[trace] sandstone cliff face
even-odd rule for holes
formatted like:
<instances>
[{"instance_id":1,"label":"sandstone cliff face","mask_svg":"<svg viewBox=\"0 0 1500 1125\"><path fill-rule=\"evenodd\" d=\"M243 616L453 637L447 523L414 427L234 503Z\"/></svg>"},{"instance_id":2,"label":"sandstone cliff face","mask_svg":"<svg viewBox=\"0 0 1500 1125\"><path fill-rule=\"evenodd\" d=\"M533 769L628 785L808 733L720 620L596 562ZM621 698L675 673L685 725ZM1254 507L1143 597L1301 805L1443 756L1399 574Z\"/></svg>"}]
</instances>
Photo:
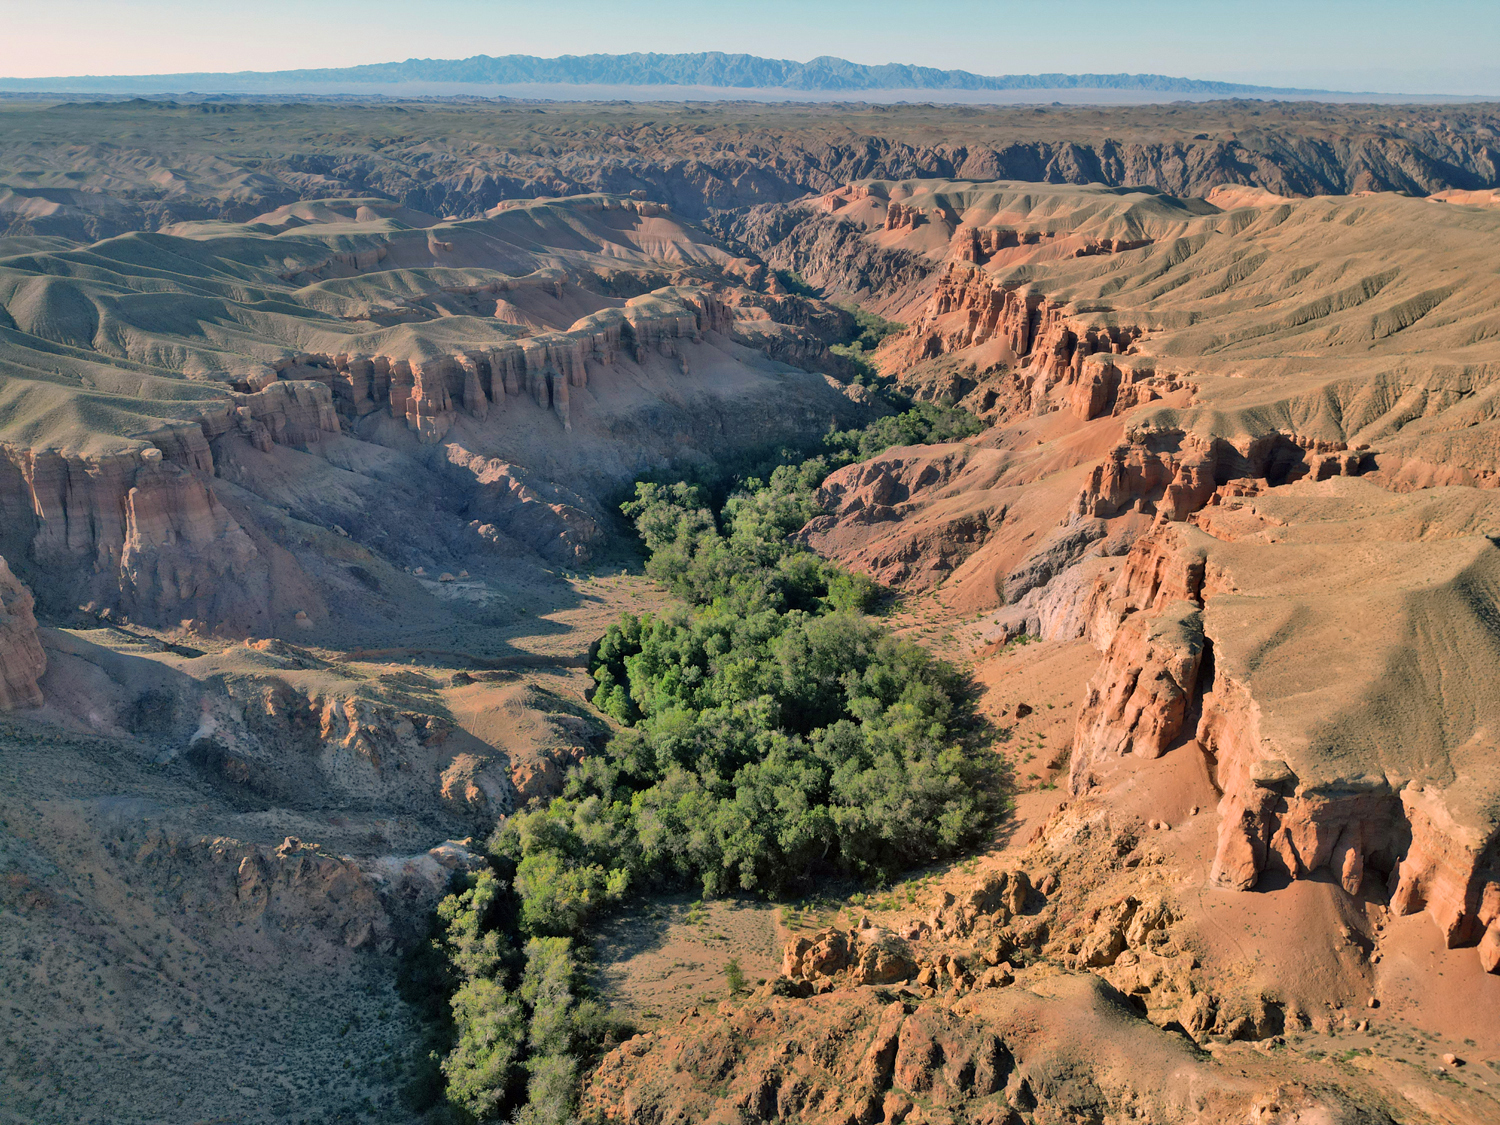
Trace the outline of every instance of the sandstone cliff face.
<instances>
[{"instance_id":1,"label":"sandstone cliff face","mask_svg":"<svg viewBox=\"0 0 1500 1125\"><path fill-rule=\"evenodd\" d=\"M901 307L915 297L934 270L934 264L912 250L884 248L870 242L863 226L822 212L816 204L761 205L738 214L722 216L712 224L723 235L739 243L777 269L788 271L817 285L831 298L859 300L887 310Z\"/></svg>"},{"instance_id":2,"label":"sandstone cliff face","mask_svg":"<svg viewBox=\"0 0 1500 1125\"><path fill-rule=\"evenodd\" d=\"M1198 674L1205 645L1200 607L1190 602L1177 600L1155 614L1132 614L1118 627L1089 686L1074 741L1088 751L1077 756L1078 769L1088 757L1133 753L1147 758L1160 756L1180 733L1198 683Z\"/></svg>"},{"instance_id":3,"label":"sandstone cliff face","mask_svg":"<svg viewBox=\"0 0 1500 1125\"><path fill-rule=\"evenodd\" d=\"M38 639L33 611L34 602L29 590L15 578L4 559L0 557L0 711L41 705L44 697L36 682L46 670L46 655Z\"/></svg>"},{"instance_id":4,"label":"sandstone cliff face","mask_svg":"<svg viewBox=\"0 0 1500 1125\"><path fill-rule=\"evenodd\" d=\"M587 564L593 549L604 537L604 532L586 511L584 499L560 487L535 481L522 467L502 460L477 455L452 442L443 447L449 463L462 473L472 498L468 512L479 517L470 524L481 537L498 540L502 536L514 540L551 562L576 566Z\"/></svg>"},{"instance_id":5,"label":"sandstone cliff face","mask_svg":"<svg viewBox=\"0 0 1500 1125\"><path fill-rule=\"evenodd\" d=\"M969 452L964 446L895 448L871 460L835 471L818 487L817 500L827 513L810 521L801 533L821 550L832 550L884 583L920 588L933 584L962 564L1006 518L1005 503L992 499L971 502L984 472L972 473ZM931 497L947 494L955 499L949 510L933 511Z\"/></svg>"},{"instance_id":6,"label":"sandstone cliff face","mask_svg":"<svg viewBox=\"0 0 1500 1125\"><path fill-rule=\"evenodd\" d=\"M1108 323L1002 281L962 256L948 259L919 318L905 332L885 343L881 359L900 370L948 355L961 356L982 375L999 371L999 376L988 381L985 398L964 404L988 419L999 421L1065 409L1083 423L1099 417L1119 416L1192 385L1182 375L1161 370L1157 359L1136 354L1142 328Z\"/></svg>"},{"instance_id":7,"label":"sandstone cliff face","mask_svg":"<svg viewBox=\"0 0 1500 1125\"><path fill-rule=\"evenodd\" d=\"M570 431L573 399L601 368L642 363L690 377L690 353L727 366L740 361L739 343L813 367L836 367L825 339L847 329L851 316L828 306L805 309L799 299L769 295L730 308L717 288L667 285L627 299L591 295L582 305L605 303L562 330L534 331L493 347L445 350L422 345L414 356L302 352L244 373L230 392L202 407L198 423L175 423L144 435L144 448L100 454L12 445L0 449L0 547L24 577L48 576L40 594L51 611L107 610L149 625L267 636L315 626L327 618L330 592L311 577L321 563L291 553L305 536L273 526L237 488L331 528L345 503L353 520L377 500L385 454L369 456L338 446L344 430L370 419L360 431L381 440L377 412L403 423L423 445L439 445L462 415L505 434L507 406L524 394ZM468 453L447 462L419 455L455 487L472 531L490 542L568 565L583 564L601 533L586 501L506 459ZM276 464L238 457L243 443L267 455L280 448L313 453L322 461L365 476L323 499L290 505L252 479L258 471L277 479ZM539 454L551 472L570 471L574 480L620 477L656 454L627 445L629 431L652 404L626 393L625 419L600 411L592 435L626 447L605 451L603 468L555 448ZM518 283L545 285L554 296L566 287L556 278L503 279L455 293L475 300ZM801 403L800 425L826 427L824 408ZM693 420L704 433L725 432L722 419ZM720 383L703 379L702 398L715 400ZM535 453L539 442L524 434L511 443ZM819 383L810 397L832 398L838 388ZM215 483L222 465L234 465L227 488ZM774 418L753 427L781 433ZM806 320L804 329L770 317Z\"/></svg>"},{"instance_id":8,"label":"sandstone cliff face","mask_svg":"<svg viewBox=\"0 0 1500 1125\"><path fill-rule=\"evenodd\" d=\"M317 372L331 388L337 410L357 418L385 406L426 444L441 443L460 409L481 421L493 410L503 410L507 398L526 394L540 407L552 410L567 429L571 429L570 389L587 387L589 365L609 365L622 358L638 362L650 352L678 358L678 341L701 340L705 332L731 333L736 317L717 295L701 288L666 287L582 317L565 331L545 331L498 346L416 358L343 353L298 355L287 363L301 372ZM505 283L495 282L488 291L503 292Z\"/></svg>"},{"instance_id":9,"label":"sandstone cliff face","mask_svg":"<svg viewBox=\"0 0 1500 1125\"><path fill-rule=\"evenodd\" d=\"M1489 973L1500 973L1500 832L1481 806L1489 794L1455 786L1445 791L1437 787L1411 785L1400 793L1411 842L1400 862L1399 877L1392 899L1392 909L1402 915L1424 910L1436 921L1448 948L1477 944L1481 966ZM1362 841L1356 836L1348 845L1356 851Z\"/></svg>"},{"instance_id":10,"label":"sandstone cliff face","mask_svg":"<svg viewBox=\"0 0 1500 1125\"><path fill-rule=\"evenodd\" d=\"M1002 439L991 449L894 450L832 474L818 493L827 514L810 522L805 532L812 543L888 583L925 589L960 569L1008 524L1029 544L994 581L994 593L1016 609L1005 631L1009 637L1037 618L1036 598L1025 600L1107 543L1109 553L1122 554L1129 546L1103 519L1133 512L1150 513L1176 479L1180 461L1194 461L1183 472L1197 492L1170 500L1186 512L1201 504L1214 487L1212 468L1179 451L1188 439L1178 433L1131 439L1095 468L1075 506L1075 519L1043 519L1036 498L1021 488L1096 457L1084 447L1052 452L1044 464L1028 465L1024 449L1007 449ZM918 320L883 344L878 359L888 369L902 370L953 354L989 364L988 376L964 377L961 405L998 426L1064 414L1082 423L1120 416L1169 394L1190 395L1192 386L1179 376L1160 373L1155 360L1131 355L1141 331L1102 323L999 282L974 265L950 258ZM1061 605L1053 616L1068 618L1072 610Z\"/></svg>"},{"instance_id":11,"label":"sandstone cliff face","mask_svg":"<svg viewBox=\"0 0 1500 1125\"><path fill-rule=\"evenodd\" d=\"M1184 524L1162 510L1154 532L1138 540L1122 567L1100 578L1087 600L1087 632L1105 652L1079 718L1069 778L1073 792L1086 793L1125 752L1153 756L1187 732L1184 721L1199 709L1194 740L1211 764L1220 799L1217 841L1210 879L1220 887L1249 890L1269 871L1296 880L1327 871L1351 895L1388 896L1397 915L1426 910L1450 947L1479 945L1481 965L1495 972L1500 939L1495 924L1500 893L1491 771L1466 724L1444 731L1386 725L1380 713L1408 693L1417 709L1458 690L1440 669L1499 644L1488 624L1465 622L1468 594L1446 609L1445 583L1488 590L1496 561L1493 543L1464 534L1496 518L1488 500L1459 492L1403 499L1353 480L1333 478L1287 491L1223 486ZM1386 616L1372 655L1294 638L1351 625L1347 604ZM1429 648L1417 642L1411 667L1392 673L1380 655L1407 627L1421 631L1433 613L1441 613L1447 632ZM1347 728L1338 740L1368 739L1384 772L1369 770L1369 759L1351 759L1322 731ZM1344 506L1362 504L1363 561L1348 559ZM1493 703L1481 687L1470 701L1448 703L1462 713L1487 714ZM1298 685L1315 673L1328 687L1319 702ZM1301 589L1322 573L1321 604L1314 610ZM1263 599L1292 599L1300 608L1290 616ZM1420 556L1408 546L1414 535L1432 544ZM1266 663L1271 652L1298 672ZM1313 651L1323 663L1316 673L1306 663ZM1353 581L1363 592L1345 593L1339 584ZM1330 451L1330 463L1342 464L1343 451Z\"/></svg>"},{"instance_id":12,"label":"sandstone cliff face","mask_svg":"<svg viewBox=\"0 0 1500 1125\"><path fill-rule=\"evenodd\" d=\"M1219 485L1231 485L1231 492L1292 483L1303 478L1319 481L1341 476L1358 476L1374 467L1374 461L1365 450L1350 450L1345 442L1324 440L1278 431L1207 440L1179 429L1150 427L1129 431L1126 440L1095 468L1074 506L1077 513L1109 518L1133 507L1177 523L1205 507Z\"/></svg>"},{"instance_id":13,"label":"sandstone cliff face","mask_svg":"<svg viewBox=\"0 0 1500 1125\"><path fill-rule=\"evenodd\" d=\"M148 624L175 625L183 621L231 633L265 632L289 625L292 611L300 609L314 619L327 613L313 596L302 606L280 607L276 593L283 562L268 542L257 547L250 532L225 508L210 483L214 469L212 441L233 428L257 444L306 444L339 429L327 388L314 384L277 384L252 394L234 394L232 405L206 413L200 426L178 426L152 436L156 443L130 453L96 455L0 445L0 507L15 515L0 535L13 557L26 560L26 569L48 575L44 593L53 607L64 612L84 603L117 610Z\"/></svg>"},{"instance_id":14,"label":"sandstone cliff face","mask_svg":"<svg viewBox=\"0 0 1500 1125\"><path fill-rule=\"evenodd\" d=\"M124 498L124 527L118 562L122 607L129 614L160 623L183 619L248 625L250 616L264 610L244 596L247 588L268 580L253 542L199 477L175 465L148 456Z\"/></svg>"},{"instance_id":15,"label":"sandstone cliff face","mask_svg":"<svg viewBox=\"0 0 1500 1125\"><path fill-rule=\"evenodd\" d=\"M1083 599L1084 632L1105 654L1090 683L1079 715L1070 762L1069 788L1084 793L1095 783L1097 773L1109 771L1112 761L1129 752L1148 758L1158 757L1178 737L1200 693L1199 674L1208 643L1203 630L1202 610L1204 562L1202 549L1184 538L1172 524L1163 524L1138 540L1118 570L1101 575Z\"/></svg>"}]
</instances>

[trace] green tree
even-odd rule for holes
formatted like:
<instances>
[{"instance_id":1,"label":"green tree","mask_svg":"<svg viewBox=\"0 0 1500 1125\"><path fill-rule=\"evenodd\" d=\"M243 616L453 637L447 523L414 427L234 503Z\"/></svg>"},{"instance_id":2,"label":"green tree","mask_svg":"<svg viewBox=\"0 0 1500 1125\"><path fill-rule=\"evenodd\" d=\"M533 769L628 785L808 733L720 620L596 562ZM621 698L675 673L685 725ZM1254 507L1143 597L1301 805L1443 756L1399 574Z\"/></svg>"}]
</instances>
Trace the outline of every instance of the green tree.
<instances>
[{"instance_id":1,"label":"green tree","mask_svg":"<svg viewBox=\"0 0 1500 1125\"><path fill-rule=\"evenodd\" d=\"M744 992L746 988L746 981L742 970L737 958L732 958L724 964L724 972L729 994L732 998Z\"/></svg>"},{"instance_id":2,"label":"green tree","mask_svg":"<svg viewBox=\"0 0 1500 1125\"><path fill-rule=\"evenodd\" d=\"M495 980L481 978L465 982L454 994L451 1003L457 1034L456 1044L441 1065L448 1082L448 1100L481 1120L496 1120L512 1095L520 1072L520 1056L525 1040L525 1017L520 1003Z\"/></svg>"}]
</instances>

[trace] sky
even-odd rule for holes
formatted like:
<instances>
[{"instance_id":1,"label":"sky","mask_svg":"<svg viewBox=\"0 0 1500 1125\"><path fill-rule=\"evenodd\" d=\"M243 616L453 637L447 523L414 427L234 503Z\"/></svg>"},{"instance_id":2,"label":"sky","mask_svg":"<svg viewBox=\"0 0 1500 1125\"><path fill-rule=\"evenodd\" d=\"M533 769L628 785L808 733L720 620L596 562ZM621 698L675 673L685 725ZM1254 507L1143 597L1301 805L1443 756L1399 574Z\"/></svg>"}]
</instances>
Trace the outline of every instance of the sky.
<instances>
[{"instance_id":1,"label":"sky","mask_svg":"<svg viewBox=\"0 0 1500 1125\"><path fill-rule=\"evenodd\" d=\"M291 69L471 55L721 51L803 60L828 53L863 63L901 62L987 74L1107 72L1151 73L1278 86L1405 93L1500 94L1500 1L1452 0L1442 4L1387 0L973 0L718 0L253 0L0 0L0 78Z\"/></svg>"}]
</instances>

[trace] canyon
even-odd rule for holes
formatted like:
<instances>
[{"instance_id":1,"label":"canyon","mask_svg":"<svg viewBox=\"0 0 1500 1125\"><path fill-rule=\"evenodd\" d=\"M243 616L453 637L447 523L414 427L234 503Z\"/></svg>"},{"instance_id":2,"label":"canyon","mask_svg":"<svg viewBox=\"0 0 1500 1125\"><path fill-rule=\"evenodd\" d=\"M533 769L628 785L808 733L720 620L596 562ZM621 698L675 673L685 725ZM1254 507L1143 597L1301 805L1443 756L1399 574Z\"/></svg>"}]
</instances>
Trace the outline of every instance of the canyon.
<instances>
[{"instance_id":1,"label":"canyon","mask_svg":"<svg viewBox=\"0 0 1500 1125\"><path fill-rule=\"evenodd\" d=\"M1066 780L1079 798L1100 785L1122 755L1152 758L1191 741L1212 765L1221 821L1210 882L1246 891L1272 873L1297 880L1328 872L1355 896L1368 876L1383 881L1395 913L1428 912L1448 946L1478 946L1483 969L1493 970L1496 820L1476 810L1490 805L1483 741L1490 723L1488 693L1456 669L1486 664L1491 630L1465 608L1485 605L1494 546L1488 468L1434 448L1457 429L1479 459L1485 416L1462 403L1484 393L1491 365L1456 312L1424 319L1458 290L1431 284L1420 254L1310 302L1286 278L1313 275L1309 227L1379 222L1378 205L1435 234L1450 217L1424 201L1274 202L1197 219L1147 195L1090 206L1066 193L913 182L858 185L841 194L849 219L888 251L944 256L920 319L885 347L888 361L912 370L962 358L964 398L1017 435L1036 433L1042 470L1024 468L1016 439L979 451L940 451L845 469L823 486L831 514L808 531L819 548L894 577L931 582L933 575L880 569L884 558L937 555L954 602L975 607L1004 600L990 627L994 641L1086 639L1104 655L1080 711ZM1089 422L1114 445L1047 514L1052 528L1033 547L1037 475L1083 460L1072 450ZM1004 284L1005 271L1050 260L1059 283L1044 300ZM1469 230L1429 246L1431 264L1456 262ZM1048 213L1051 230L1016 232L1020 203ZM1405 386L1386 393L1382 353L1399 355ZM1060 232L1058 195L1088 218ZM1492 309L1483 283L1461 290L1468 308ZM890 538L844 532L885 521ZM1135 249L1131 266L1114 266L1119 242ZM1286 349L1312 374L1287 373ZM1423 731L1411 719L1426 712L1438 725ZM1236 247L1241 222L1256 252ZM1405 703L1407 691L1438 704Z\"/></svg>"},{"instance_id":2,"label":"canyon","mask_svg":"<svg viewBox=\"0 0 1500 1125\"><path fill-rule=\"evenodd\" d=\"M745 995L704 1002L660 964L665 996L581 1075L580 1112L599 1120L903 1122L1487 1122L1500 1076L1500 821L1497 434L1500 212L1471 194L1495 186L1490 109L1217 105L1096 110L669 108L390 106L151 105L18 110L0 169L0 601L5 957L13 965L2 1120L161 1120L158 1106L185 1097L174 1119L288 1120L305 1111L421 1121L397 1094L426 1051L396 978L454 877L487 869L483 843L498 822L561 791L569 769L600 754L618 726L589 703L588 648L621 613L663 611L673 600L642 573L617 510L634 480L704 479L893 413L878 389L968 412L983 428L959 442L896 446L826 472L798 541L886 588L890 626L962 666L1013 787L1013 809L977 854L876 887L831 886L761 922L778 947ZM284 154L261 164L194 145L232 119L384 138L400 110L404 137L356 154ZM160 122L177 170L146 150L68 150L61 139L134 117ZM602 957L601 979L683 939L653 906L639 948ZM515 137L463 167L443 146L484 123ZM892 322L868 354L849 346L870 313ZM110 1057L110 1090L76 1078L97 1054ZM416 159L439 118L454 129Z\"/></svg>"}]
</instances>

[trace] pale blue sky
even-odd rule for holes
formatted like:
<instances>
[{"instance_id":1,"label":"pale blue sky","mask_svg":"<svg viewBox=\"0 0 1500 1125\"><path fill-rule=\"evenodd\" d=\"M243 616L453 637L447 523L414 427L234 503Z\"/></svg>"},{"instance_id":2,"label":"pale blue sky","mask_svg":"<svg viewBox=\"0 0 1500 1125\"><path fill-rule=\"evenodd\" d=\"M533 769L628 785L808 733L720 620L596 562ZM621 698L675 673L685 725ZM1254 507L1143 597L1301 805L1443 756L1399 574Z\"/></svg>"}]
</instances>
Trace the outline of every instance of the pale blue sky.
<instances>
[{"instance_id":1,"label":"pale blue sky","mask_svg":"<svg viewBox=\"0 0 1500 1125\"><path fill-rule=\"evenodd\" d=\"M866 63L903 62L988 73L1145 72L1264 84L1413 93L1500 94L1500 1L1453 0L1443 4L1381 0L1025 0L942 0L936 3L883 0L359 0L0 0L0 77L335 67L416 57L456 58L474 55L723 50L802 60L827 53Z\"/></svg>"}]
</instances>

